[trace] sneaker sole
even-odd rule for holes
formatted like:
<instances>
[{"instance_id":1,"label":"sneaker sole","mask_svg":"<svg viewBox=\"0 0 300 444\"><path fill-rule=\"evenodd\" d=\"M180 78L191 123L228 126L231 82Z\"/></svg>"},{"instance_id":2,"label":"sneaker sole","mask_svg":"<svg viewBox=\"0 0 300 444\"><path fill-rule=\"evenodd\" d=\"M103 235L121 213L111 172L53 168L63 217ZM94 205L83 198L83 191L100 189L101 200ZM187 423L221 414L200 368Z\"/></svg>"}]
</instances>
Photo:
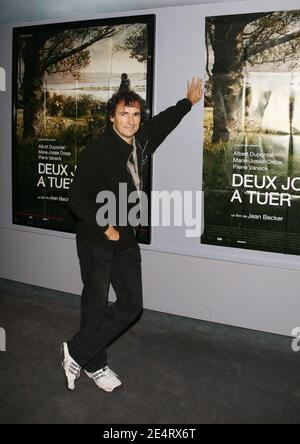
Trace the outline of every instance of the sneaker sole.
<instances>
[{"instance_id":1,"label":"sneaker sole","mask_svg":"<svg viewBox=\"0 0 300 444\"><path fill-rule=\"evenodd\" d=\"M112 390L106 390L103 388L102 388L95 384L98 389L104 391L106 393L111 393L121 390L123 388L123 384L120 385L116 387Z\"/></svg>"},{"instance_id":2,"label":"sneaker sole","mask_svg":"<svg viewBox=\"0 0 300 444\"><path fill-rule=\"evenodd\" d=\"M64 376L65 378L65 386L68 391L74 391L75 387L70 389L68 379L66 375L66 373L64 367L64 362L63 364L65 357L63 344L61 344L60 349L62 361L61 362L62 367Z\"/></svg>"}]
</instances>

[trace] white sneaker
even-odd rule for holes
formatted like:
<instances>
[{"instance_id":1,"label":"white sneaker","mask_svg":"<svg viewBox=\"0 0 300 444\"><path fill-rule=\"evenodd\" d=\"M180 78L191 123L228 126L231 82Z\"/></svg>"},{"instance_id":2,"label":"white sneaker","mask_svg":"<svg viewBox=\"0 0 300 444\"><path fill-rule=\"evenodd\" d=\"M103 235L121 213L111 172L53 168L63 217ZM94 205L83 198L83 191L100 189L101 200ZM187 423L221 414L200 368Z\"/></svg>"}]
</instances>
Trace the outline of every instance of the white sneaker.
<instances>
[{"instance_id":1,"label":"white sneaker","mask_svg":"<svg viewBox=\"0 0 300 444\"><path fill-rule=\"evenodd\" d=\"M107 366L106 366L101 369L93 373L90 373L85 370L85 372L89 378L93 379L98 388L102 389L107 392L111 392L118 387L122 385L122 382L119 380L117 375Z\"/></svg>"},{"instance_id":2,"label":"white sneaker","mask_svg":"<svg viewBox=\"0 0 300 444\"><path fill-rule=\"evenodd\" d=\"M67 386L69 390L74 390L75 388L75 380L80 377L80 372L81 368L72 358L69 353L68 346L66 342L62 343L61 351L63 359L62 364L63 369L64 369L67 381Z\"/></svg>"}]
</instances>

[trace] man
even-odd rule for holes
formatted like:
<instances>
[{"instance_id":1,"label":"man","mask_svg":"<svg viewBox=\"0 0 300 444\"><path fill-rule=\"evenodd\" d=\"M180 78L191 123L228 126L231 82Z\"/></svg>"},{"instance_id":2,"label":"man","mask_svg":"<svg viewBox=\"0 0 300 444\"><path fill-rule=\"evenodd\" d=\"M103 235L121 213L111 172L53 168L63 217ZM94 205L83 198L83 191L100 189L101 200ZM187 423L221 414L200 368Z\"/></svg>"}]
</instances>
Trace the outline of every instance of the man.
<instances>
[{"instance_id":1,"label":"man","mask_svg":"<svg viewBox=\"0 0 300 444\"><path fill-rule=\"evenodd\" d=\"M81 320L80 329L70 341L62 343L63 365L69 390L74 390L76 380L80 375L81 368L103 391L111 392L122 384L119 378L107 365L107 347L139 318L142 312L142 290L140 249L135 237L134 228L128 223L125 227L120 224L101 226L96 222L96 216L101 204L96 202L96 197L100 191L111 191L116 197L116 208L119 208L119 183L126 183L128 196L132 191L140 191L142 187L142 168L144 163L190 110L202 98L202 80L193 78L188 84L186 98L141 125L144 101L132 91L119 90L108 103L107 110L111 125L103 135L88 144L81 154L77 170L70 191L70 207L80 220L76 240L83 284L81 304ZM108 292L111 283L116 293L116 302L108 306Z\"/></svg>"}]
</instances>

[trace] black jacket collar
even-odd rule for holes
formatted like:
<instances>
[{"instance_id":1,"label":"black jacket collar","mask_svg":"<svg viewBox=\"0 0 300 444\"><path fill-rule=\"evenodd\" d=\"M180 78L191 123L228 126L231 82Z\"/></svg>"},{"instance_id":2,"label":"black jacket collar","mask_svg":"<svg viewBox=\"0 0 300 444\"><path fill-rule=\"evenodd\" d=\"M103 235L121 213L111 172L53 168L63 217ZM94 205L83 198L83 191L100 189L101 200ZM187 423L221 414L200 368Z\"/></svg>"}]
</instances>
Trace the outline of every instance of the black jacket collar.
<instances>
[{"instance_id":1,"label":"black jacket collar","mask_svg":"<svg viewBox=\"0 0 300 444\"><path fill-rule=\"evenodd\" d=\"M133 147L133 146L129 144L117 134L112 125L111 124L107 130L107 134L111 137L121 153L123 160L127 163L128 158L132 151ZM136 140L137 148L137 154L139 173L141 176L142 166L142 154L140 146L138 140Z\"/></svg>"}]
</instances>

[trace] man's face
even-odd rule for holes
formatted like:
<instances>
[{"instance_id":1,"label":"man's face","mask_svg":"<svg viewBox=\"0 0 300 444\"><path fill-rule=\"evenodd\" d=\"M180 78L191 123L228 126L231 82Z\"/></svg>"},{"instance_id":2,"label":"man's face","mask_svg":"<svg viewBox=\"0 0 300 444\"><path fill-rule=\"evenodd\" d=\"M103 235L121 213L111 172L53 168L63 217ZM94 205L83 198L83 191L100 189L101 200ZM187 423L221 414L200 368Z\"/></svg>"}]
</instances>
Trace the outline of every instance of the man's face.
<instances>
[{"instance_id":1,"label":"man's face","mask_svg":"<svg viewBox=\"0 0 300 444\"><path fill-rule=\"evenodd\" d=\"M134 103L132 106L125 106L123 102L119 102L116 108L115 115L110 117L111 122L113 122L115 128L123 139L128 143L132 144L132 139L135 134L139 129L141 121L141 111L139 102Z\"/></svg>"}]
</instances>

